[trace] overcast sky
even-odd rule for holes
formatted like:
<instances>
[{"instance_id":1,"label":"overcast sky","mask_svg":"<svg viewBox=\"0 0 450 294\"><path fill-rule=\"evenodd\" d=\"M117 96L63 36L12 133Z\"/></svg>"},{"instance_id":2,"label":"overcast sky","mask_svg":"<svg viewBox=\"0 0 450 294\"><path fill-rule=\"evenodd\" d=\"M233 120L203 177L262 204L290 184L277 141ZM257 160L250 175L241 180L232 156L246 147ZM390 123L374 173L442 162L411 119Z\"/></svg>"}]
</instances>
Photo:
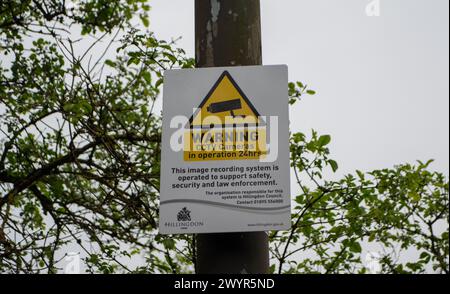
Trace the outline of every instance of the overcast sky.
<instances>
[{"instance_id":1,"label":"overcast sky","mask_svg":"<svg viewBox=\"0 0 450 294\"><path fill-rule=\"evenodd\" d=\"M448 175L449 167L449 14L449 0L380 0L380 16L369 17L366 13L366 6L374 0L262 0L263 64L288 64L291 81L302 80L318 92L317 96L305 99L291 110L291 131L308 132L313 128L324 134L332 134L331 152L341 165L340 174L354 171L355 169L370 170L378 168L391 167L395 164L420 160L436 159L433 168ZM194 0L151 0L152 9L150 29L156 32L158 37L168 39L183 36L178 45L187 51L189 55L194 56Z\"/></svg>"}]
</instances>

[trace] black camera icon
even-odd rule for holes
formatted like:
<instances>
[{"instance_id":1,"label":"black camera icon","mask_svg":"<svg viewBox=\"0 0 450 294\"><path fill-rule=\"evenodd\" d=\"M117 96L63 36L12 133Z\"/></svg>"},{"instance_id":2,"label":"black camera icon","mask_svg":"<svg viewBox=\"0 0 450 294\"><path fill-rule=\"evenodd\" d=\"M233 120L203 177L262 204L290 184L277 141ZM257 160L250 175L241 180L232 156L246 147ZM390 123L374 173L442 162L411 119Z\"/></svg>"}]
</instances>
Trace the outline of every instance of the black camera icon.
<instances>
[{"instance_id":1,"label":"black camera icon","mask_svg":"<svg viewBox=\"0 0 450 294\"><path fill-rule=\"evenodd\" d=\"M241 116L236 116L234 112L234 111L242 109L241 99L232 99L234 100L229 100L221 102L213 103L208 106L207 109L208 112L213 114L215 113L230 112L233 118L238 117L243 117Z\"/></svg>"}]
</instances>

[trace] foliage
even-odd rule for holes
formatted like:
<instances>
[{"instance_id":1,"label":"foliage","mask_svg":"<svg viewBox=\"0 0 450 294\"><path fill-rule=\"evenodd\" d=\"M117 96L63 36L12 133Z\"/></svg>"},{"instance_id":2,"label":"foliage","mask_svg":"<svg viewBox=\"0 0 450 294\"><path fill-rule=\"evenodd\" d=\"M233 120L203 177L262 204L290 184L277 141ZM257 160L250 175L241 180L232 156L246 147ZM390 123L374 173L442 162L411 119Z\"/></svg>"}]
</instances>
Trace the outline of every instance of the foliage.
<instances>
[{"instance_id":1,"label":"foliage","mask_svg":"<svg viewBox=\"0 0 450 294\"><path fill-rule=\"evenodd\" d=\"M338 167L337 163L329 157L329 150L327 146L330 142L330 136L319 136L313 131L310 140L302 133L293 134L291 141L291 161L301 193L295 198L296 205L294 209L292 228L290 232L275 232L271 234L271 252L277 266L272 268L278 272L325 273L366 273L368 269L365 258L369 252L363 252L363 248L376 248L380 266L379 271L385 273L399 273L448 272L449 242L448 238L449 210L448 181L442 174L427 170L432 161L425 163L420 162L416 165L404 164L391 169L376 170L367 174L357 170L355 175L350 174L338 181L323 181L323 174L326 168L336 171ZM400 259L407 254L408 259Z\"/></svg>"},{"instance_id":2,"label":"foliage","mask_svg":"<svg viewBox=\"0 0 450 294\"><path fill-rule=\"evenodd\" d=\"M55 0L27 1L5 0L0 3L0 102L0 255L0 272L21 273L57 272L62 270L63 260L69 250L81 250L88 272L155 272L168 273L191 272L195 263L195 239L191 236L162 236L157 234L161 122L154 106L159 96L165 68L193 68L193 61L171 42L159 40L151 33L137 29L139 22L148 27L146 0L85 0L73 1ZM362 257L367 244L377 244L386 250L381 257L382 271L398 273L432 271L448 273L448 180L442 174L429 171L430 162L399 166L365 174L359 171L338 181L323 181L327 167L336 172L339 166L329 155L330 136L320 136L314 132L310 138L301 133L292 134L291 143L291 162L301 192L295 198L292 231L271 233L272 270L278 272L325 272L332 273L365 272ZM290 103L294 104L305 95L315 95L314 91L299 82L289 84ZM400 253L413 250L418 257L399 261ZM86 40L90 46L79 45Z\"/></svg>"}]
</instances>

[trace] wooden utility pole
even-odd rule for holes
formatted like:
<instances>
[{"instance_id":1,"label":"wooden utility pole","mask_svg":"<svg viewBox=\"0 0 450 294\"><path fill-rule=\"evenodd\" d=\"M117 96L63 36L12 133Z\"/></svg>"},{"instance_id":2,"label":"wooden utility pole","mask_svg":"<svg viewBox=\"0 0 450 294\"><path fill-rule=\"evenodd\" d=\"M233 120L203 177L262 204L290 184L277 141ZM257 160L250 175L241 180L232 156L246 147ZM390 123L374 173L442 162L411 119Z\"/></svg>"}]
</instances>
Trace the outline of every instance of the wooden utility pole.
<instances>
[{"instance_id":1,"label":"wooden utility pole","mask_svg":"<svg viewBox=\"0 0 450 294\"><path fill-rule=\"evenodd\" d=\"M262 65L261 38L260 0L195 0L196 66L201 67ZM233 274L243 273L254 274L263 274L269 272L269 260L268 237L265 232L251 232L249 233L199 234L196 239L197 253L196 272L202 274L226 273Z\"/></svg>"}]
</instances>

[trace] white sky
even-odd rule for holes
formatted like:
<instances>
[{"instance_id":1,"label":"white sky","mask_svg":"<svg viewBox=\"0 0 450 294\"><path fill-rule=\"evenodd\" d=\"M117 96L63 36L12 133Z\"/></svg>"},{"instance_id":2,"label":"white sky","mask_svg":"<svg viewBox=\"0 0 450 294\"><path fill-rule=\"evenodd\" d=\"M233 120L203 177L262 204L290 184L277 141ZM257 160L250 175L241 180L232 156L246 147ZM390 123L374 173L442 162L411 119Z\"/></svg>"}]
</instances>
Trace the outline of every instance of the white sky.
<instances>
[{"instance_id":1,"label":"white sky","mask_svg":"<svg viewBox=\"0 0 450 294\"><path fill-rule=\"evenodd\" d=\"M374 0L262 0L262 13L263 59L265 64L289 64L291 82L301 80L319 92L317 96L306 98L291 110L291 131L309 132L313 128L324 134L332 135L331 151L341 168L339 174L352 172L356 169L367 170L390 167L396 164L418 160L437 159L432 168L449 175L449 25L449 0L380 0L381 13L380 17L367 17L366 6ZM158 37L168 39L183 36L178 44L187 51L190 56L194 56L194 0L151 0L150 30L155 31Z\"/></svg>"}]
</instances>

